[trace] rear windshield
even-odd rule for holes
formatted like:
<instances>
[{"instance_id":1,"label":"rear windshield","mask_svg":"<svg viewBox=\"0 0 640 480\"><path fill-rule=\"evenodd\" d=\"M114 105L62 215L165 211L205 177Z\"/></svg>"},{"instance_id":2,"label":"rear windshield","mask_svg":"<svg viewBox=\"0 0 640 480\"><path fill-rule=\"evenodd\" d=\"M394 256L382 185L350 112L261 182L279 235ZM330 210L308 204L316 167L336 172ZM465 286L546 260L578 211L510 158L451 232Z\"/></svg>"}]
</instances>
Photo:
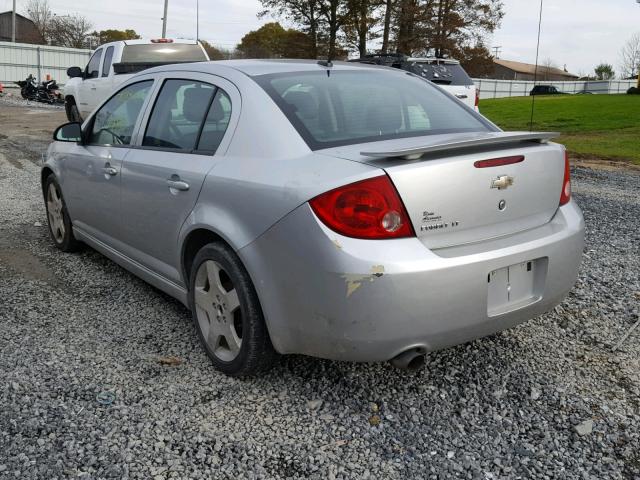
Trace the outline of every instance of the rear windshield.
<instances>
[{"instance_id":1,"label":"rear windshield","mask_svg":"<svg viewBox=\"0 0 640 480\"><path fill-rule=\"evenodd\" d=\"M371 70L353 71L328 71L323 69L316 72L299 72L258 76L254 78L273 99L311 148L316 149L381 140L447 133L493 131L494 127L470 109L435 86L408 73L375 71Z\"/></svg>"},{"instance_id":2,"label":"rear windshield","mask_svg":"<svg viewBox=\"0 0 640 480\"><path fill-rule=\"evenodd\" d=\"M160 43L162 44L142 44L126 45L123 50L121 62L126 63L149 63L164 62L168 63L177 62L189 62L206 61L207 59L203 50L198 44Z\"/></svg>"},{"instance_id":3,"label":"rear windshield","mask_svg":"<svg viewBox=\"0 0 640 480\"><path fill-rule=\"evenodd\" d=\"M462 67L458 64L445 62L436 60L430 61L409 61L404 69L422 77L435 83L445 85L473 85L473 82Z\"/></svg>"}]
</instances>

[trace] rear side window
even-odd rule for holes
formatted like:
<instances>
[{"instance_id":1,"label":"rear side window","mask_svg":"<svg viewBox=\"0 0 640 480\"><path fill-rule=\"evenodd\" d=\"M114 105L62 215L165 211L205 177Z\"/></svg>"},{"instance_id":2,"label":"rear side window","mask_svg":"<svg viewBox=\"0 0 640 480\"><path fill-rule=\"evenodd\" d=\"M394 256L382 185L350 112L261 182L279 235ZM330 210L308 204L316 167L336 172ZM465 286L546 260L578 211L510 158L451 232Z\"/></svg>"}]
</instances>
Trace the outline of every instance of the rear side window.
<instances>
[{"instance_id":1,"label":"rear side window","mask_svg":"<svg viewBox=\"0 0 640 480\"><path fill-rule=\"evenodd\" d=\"M222 89L218 89L212 103L205 121L197 148L198 151L215 153L227 129L231 115L231 102L229 97Z\"/></svg>"},{"instance_id":2,"label":"rear side window","mask_svg":"<svg viewBox=\"0 0 640 480\"><path fill-rule=\"evenodd\" d=\"M126 63L165 63L206 61L208 60L203 50L199 44L161 43L159 44L142 44L126 45L123 50L121 62Z\"/></svg>"},{"instance_id":3,"label":"rear side window","mask_svg":"<svg viewBox=\"0 0 640 480\"><path fill-rule=\"evenodd\" d=\"M90 60L87 66L86 71L86 78L98 78L100 74L100 64L102 56L103 49L98 49L93 55Z\"/></svg>"},{"instance_id":4,"label":"rear side window","mask_svg":"<svg viewBox=\"0 0 640 480\"><path fill-rule=\"evenodd\" d=\"M381 140L447 133L479 131L491 131L495 129L481 117L431 84L406 73L380 72L371 70L353 71L329 71L320 70L316 72L300 72L253 77L271 96L311 148L316 149Z\"/></svg>"},{"instance_id":5,"label":"rear side window","mask_svg":"<svg viewBox=\"0 0 640 480\"><path fill-rule=\"evenodd\" d=\"M102 77L106 77L109 75L113 57L114 50L114 46L111 46L106 49L105 54L105 58L103 64L102 73Z\"/></svg>"},{"instance_id":6,"label":"rear side window","mask_svg":"<svg viewBox=\"0 0 640 480\"><path fill-rule=\"evenodd\" d=\"M165 82L154 106L143 141L143 146L190 151L195 150L200 134L202 125L216 92L216 88L210 84L189 80L170 79Z\"/></svg>"},{"instance_id":7,"label":"rear side window","mask_svg":"<svg viewBox=\"0 0 640 480\"><path fill-rule=\"evenodd\" d=\"M444 85L473 85L473 81L467 74L460 64L443 62L443 61L434 60L425 62L409 62L405 69L437 84Z\"/></svg>"},{"instance_id":8,"label":"rear side window","mask_svg":"<svg viewBox=\"0 0 640 480\"><path fill-rule=\"evenodd\" d=\"M89 144L98 145L129 145L138 117L152 86L153 81L149 80L130 85L122 89L100 108L94 117L88 141Z\"/></svg>"}]
</instances>

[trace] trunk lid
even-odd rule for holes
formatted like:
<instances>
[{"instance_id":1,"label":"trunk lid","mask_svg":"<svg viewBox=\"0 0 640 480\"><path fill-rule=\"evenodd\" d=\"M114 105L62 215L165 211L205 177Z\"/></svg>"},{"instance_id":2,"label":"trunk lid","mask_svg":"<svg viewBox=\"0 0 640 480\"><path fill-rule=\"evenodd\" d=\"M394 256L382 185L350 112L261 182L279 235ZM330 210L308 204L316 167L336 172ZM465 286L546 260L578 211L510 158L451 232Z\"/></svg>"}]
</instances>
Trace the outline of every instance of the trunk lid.
<instances>
[{"instance_id":1,"label":"trunk lid","mask_svg":"<svg viewBox=\"0 0 640 480\"><path fill-rule=\"evenodd\" d=\"M428 247L434 249L477 242L530 229L548 223L557 211L564 177L564 150L562 146L547 142L554 134L487 132L475 132L393 140L325 149L322 153L379 167L389 175L405 205L417 236ZM477 168L476 162L499 158L524 156L521 161L505 165Z\"/></svg>"}]
</instances>

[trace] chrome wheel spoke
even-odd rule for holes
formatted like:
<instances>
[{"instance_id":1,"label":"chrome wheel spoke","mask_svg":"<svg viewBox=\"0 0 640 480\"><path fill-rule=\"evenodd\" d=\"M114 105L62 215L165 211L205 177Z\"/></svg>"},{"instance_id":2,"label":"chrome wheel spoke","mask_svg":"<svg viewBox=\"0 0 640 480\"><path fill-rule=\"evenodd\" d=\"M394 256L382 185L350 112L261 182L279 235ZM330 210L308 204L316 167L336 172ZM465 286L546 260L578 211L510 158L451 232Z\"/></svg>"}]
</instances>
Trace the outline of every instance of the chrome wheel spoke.
<instances>
[{"instance_id":1,"label":"chrome wheel spoke","mask_svg":"<svg viewBox=\"0 0 640 480\"><path fill-rule=\"evenodd\" d=\"M234 289L226 293L225 296L226 307L230 314L240 306L238 295L236 289Z\"/></svg>"},{"instance_id":2,"label":"chrome wheel spoke","mask_svg":"<svg viewBox=\"0 0 640 480\"><path fill-rule=\"evenodd\" d=\"M217 293L225 293L221 283L220 278L220 268L216 262L210 261L206 261L207 276L209 281L210 289L215 291Z\"/></svg>"},{"instance_id":3,"label":"chrome wheel spoke","mask_svg":"<svg viewBox=\"0 0 640 480\"><path fill-rule=\"evenodd\" d=\"M212 301L210 291L205 291L203 287L196 287L194 293L196 306L204 310L209 310L212 305Z\"/></svg>"}]
</instances>

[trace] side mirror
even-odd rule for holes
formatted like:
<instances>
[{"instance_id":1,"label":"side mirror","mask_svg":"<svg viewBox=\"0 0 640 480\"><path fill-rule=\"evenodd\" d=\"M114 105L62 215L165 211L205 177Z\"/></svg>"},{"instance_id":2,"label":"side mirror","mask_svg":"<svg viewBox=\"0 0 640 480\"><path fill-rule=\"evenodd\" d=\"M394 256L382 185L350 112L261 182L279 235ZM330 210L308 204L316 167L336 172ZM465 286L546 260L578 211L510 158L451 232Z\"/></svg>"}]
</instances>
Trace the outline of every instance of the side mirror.
<instances>
[{"instance_id":1,"label":"side mirror","mask_svg":"<svg viewBox=\"0 0 640 480\"><path fill-rule=\"evenodd\" d=\"M59 127L54 131L53 138L55 141L68 142L73 142L77 143L82 141L82 132L80 123L74 122L64 124Z\"/></svg>"},{"instance_id":2,"label":"side mirror","mask_svg":"<svg viewBox=\"0 0 640 480\"><path fill-rule=\"evenodd\" d=\"M67 75L71 78L76 78L83 77L83 72L81 68L76 66L67 69Z\"/></svg>"}]
</instances>

